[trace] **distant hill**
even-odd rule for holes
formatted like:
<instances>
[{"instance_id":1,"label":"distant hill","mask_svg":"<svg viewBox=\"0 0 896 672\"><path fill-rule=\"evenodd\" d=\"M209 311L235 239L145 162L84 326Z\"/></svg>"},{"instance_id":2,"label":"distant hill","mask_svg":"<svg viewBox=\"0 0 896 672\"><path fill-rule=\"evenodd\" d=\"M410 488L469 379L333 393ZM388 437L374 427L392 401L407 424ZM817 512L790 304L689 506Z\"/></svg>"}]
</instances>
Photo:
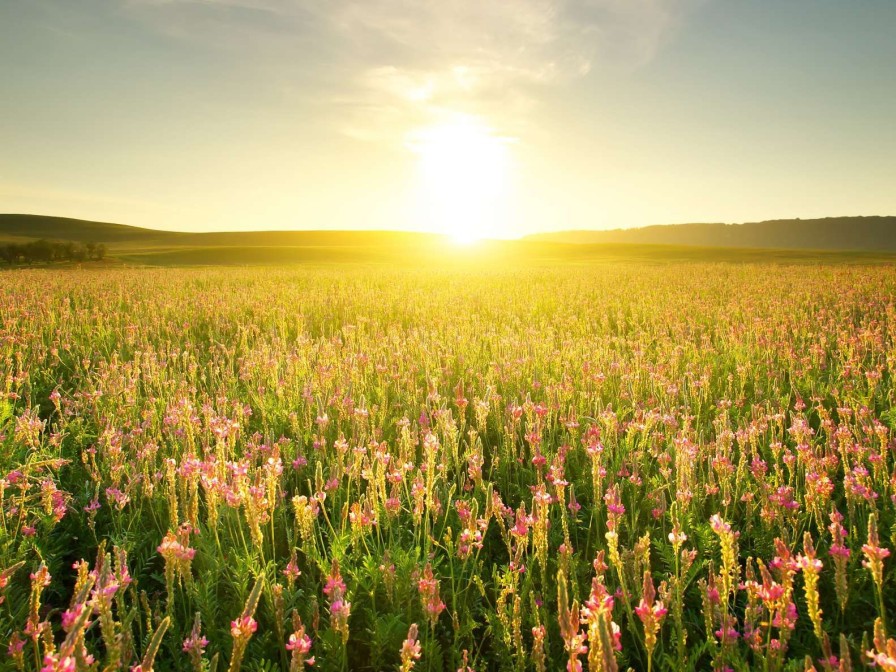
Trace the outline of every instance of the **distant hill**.
<instances>
[{"instance_id":1,"label":"distant hill","mask_svg":"<svg viewBox=\"0 0 896 672\"><path fill-rule=\"evenodd\" d=\"M105 243L109 258L122 263L142 265L275 265L295 263L370 262L402 265L427 264L448 260L471 264L572 262L577 263L631 260L662 262L712 259L717 261L803 263L826 260L837 263L891 263L896 257L896 217L848 217L811 220L779 220L739 225L717 224L683 224L608 231L570 231L536 235L517 240L489 240L467 248L452 245L444 235L395 231L357 231L335 230L211 232L203 233L175 232L66 218L32 215L0 214L0 249L9 243L26 244L40 239L80 243Z\"/></svg>"},{"instance_id":2,"label":"distant hill","mask_svg":"<svg viewBox=\"0 0 896 672\"><path fill-rule=\"evenodd\" d=\"M117 224L67 218L19 214L0 214L0 239L18 242L33 239L82 242L100 242L110 244L124 243L149 246L206 247L233 247L386 246L416 243L431 243L445 238L436 234L395 231L365 231L331 230L205 232L201 233L165 231Z\"/></svg>"},{"instance_id":3,"label":"distant hill","mask_svg":"<svg viewBox=\"0 0 896 672\"><path fill-rule=\"evenodd\" d=\"M9 239L42 239L79 242L101 242L105 243L132 242L170 238L174 239L181 234L118 224L59 217L23 214L0 214L0 238Z\"/></svg>"},{"instance_id":4,"label":"distant hill","mask_svg":"<svg viewBox=\"0 0 896 672\"><path fill-rule=\"evenodd\" d=\"M872 217L839 217L819 219L789 219L740 224L709 223L658 225L629 229L599 230L578 230L532 235L524 239L530 241L575 244L598 244L617 243L651 245L677 245L710 247L839 250L896 251L896 216Z\"/></svg>"}]
</instances>

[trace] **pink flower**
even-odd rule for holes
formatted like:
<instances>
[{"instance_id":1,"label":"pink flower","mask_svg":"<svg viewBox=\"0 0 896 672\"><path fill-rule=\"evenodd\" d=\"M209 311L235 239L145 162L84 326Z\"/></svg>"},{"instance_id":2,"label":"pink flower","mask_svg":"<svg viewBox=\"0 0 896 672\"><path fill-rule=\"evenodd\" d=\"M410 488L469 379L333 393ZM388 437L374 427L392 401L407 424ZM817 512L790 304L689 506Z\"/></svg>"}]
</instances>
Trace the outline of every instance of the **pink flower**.
<instances>
[{"instance_id":1,"label":"pink flower","mask_svg":"<svg viewBox=\"0 0 896 672\"><path fill-rule=\"evenodd\" d=\"M439 592L439 584L438 579L434 576L431 565L428 562L421 577L418 581L418 590L420 594L422 605L430 621L431 626L434 627L437 620L446 607L445 603L440 599Z\"/></svg>"},{"instance_id":2,"label":"pink flower","mask_svg":"<svg viewBox=\"0 0 896 672\"><path fill-rule=\"evenodd\" d=\"M7 650L8 654L12 659L22 654L26 641L20 637L18 633L14 633L10 640Z\"/></svg>"},{"instance_id":3,"label":"pink flower","mask_svg":"<svg viewBox=\"0 0 896 672\"><path fill-rule=\"evenodd\" d=\"M243 615L231 622L231 633L234 639L248 639L257 631L257 622L250 616Z\"/></svg>"},{"instance_id":4,"label":"pink flower","mask_svg":"<svg viewBox=\"0 0 896 672\"><path fill-rule=\"evenodd\" d=\"M870 562L877 561L882 561L890 556L890 550L882 547L869 544L865 544L862 546L862 550L868 560L863 561L863 566L868 567Z\"/></svg>"},{"instance_id":5,"label":"pink flower","mask_svg":"<svg viewBox=\"0 0 896 672\"><path fill-rule=\"evenodd\" d=\"M415 623L410 626L406 640L403 642L401 650L401 659L402 663L401 670L405 672L414 668L414 661L419 659L422 651L421 646L417 640L418 632L418 625Z\"/></svg>"},{"instance_id":6,"label":"pink flower","mask_svg":"<svg viewBox=\"0 0 896 672\"><path fill-rule=\"evenodd\" d=\"M293 581L298 578L301 574L301 572L298 568L296 561L295 556L293 556L282 573L286 576L289 581Z\"/></svg>"},{"instance_id":7,"label":"pink flower","mask_svg":"<svg viewBox=\"0 0 896 672\"><path fill-rule=\"evenodd\" d=\"M70 609L63 612L62 617L62 626L64 631L68 632L82 613L84 608L83 604L78 603L73 605Z\"/></svg>"},{"instance_id":8,"label":"pink flower","mask_svg":"<svg viewBox=\"0 0 896 672\"><path fill-rule=\"evenodd\" d=\"M188 638L184 640L182 650L186 653L192 653L198 656L201 656L209 642L206 637L201 635L195 627L194 630Z\"/></svg>"},{"instance_id":9,"label":"pink flower","mask_svg":"<svg viewBox=\"0 0 896 672\"><path fill-rule=\"evenodd\" d=\"M651 655L656 644L657 636L667 612L663 602L657 599L652 577L649 571L645 571L643 583L642 597L634 611L643 624L645 636L645 646Z\"/></svg>"},{"instance_id":10,"label":"pink flower","mask_svg":"<svg viewBox=\"0 0 896 672\"><path fill-rule=\"evenodd\" d=\"M851 554L851 550L844 545L840 544L832 544L829 550L829 554L834 557L839 557L844 559L848 559Z\"/></svg>"},{"instance_id":11,"label":"pink flower","mask_svg":"<svg viewBox=\"0 0 896 672\"><path fill-rule=\"evenodd\" d=\"M314 657L307 657L312 645L312 639L305 633L305 628L297 614L293 614L293 622L294 632L290 635L285 648L292 653L290 668L290 672L300 672L305 665L313 666L315 661Z\"/></svg>"},{"instance_id":12,"label":"pink flower","mask_svg":"<svg viewBox=\"0 0 896 672\"><path fill-rule=\"evenodd\" d=\"M288 643L286 645L286 649L289 651L295 651L305 654L311 651L312 641L307 634L303 634L299 637L294 633L290 635Z\"/></svg>"},{"instance_id":13,"label":"pink flower","mask_svg":"<svg viewBox=\"0 0 896 672\"><path fill-rule=\"evenodd\" d=\"M47 653L43 661L44 665L41 669L41 672L76 672L76 662L73 656L61 656Z\"/></svg>"},{"instance_id":14,"label":"pink flower","mask_svg":"<svg viewBox=\"0 0 896 672\"><path fill-rule=\"evenodd\" d=\"M336 571L329 576L328 577L323 590L324 594L329 597L333 596L334 597L338 595L340 596L344 594L346 590L346 586L342 579L337 567Z\"/></svg>"},{"instance_id":15,"label":"pink flower","mask_svg":"<svg viewBox=\"0 0 896 672\"><path fill-rule=\"evenodd\" d=\"M710 519L710 523L712 530L719 534L726 534L731 533L732 529L730 525L723 520L719 514L713 514Z\"/></svg>"},{"instance_id":16,"label":"pink flower","mask_svg":"<svg viewBox=\"0 0 896 672\"><path fill-rule=\"evenodd\" d=\"M801 570L819 572L823 569L823 564L821 561L814 557L806 555L797 555L796 560L798 565Z\"/></svg>"}]
</instances>

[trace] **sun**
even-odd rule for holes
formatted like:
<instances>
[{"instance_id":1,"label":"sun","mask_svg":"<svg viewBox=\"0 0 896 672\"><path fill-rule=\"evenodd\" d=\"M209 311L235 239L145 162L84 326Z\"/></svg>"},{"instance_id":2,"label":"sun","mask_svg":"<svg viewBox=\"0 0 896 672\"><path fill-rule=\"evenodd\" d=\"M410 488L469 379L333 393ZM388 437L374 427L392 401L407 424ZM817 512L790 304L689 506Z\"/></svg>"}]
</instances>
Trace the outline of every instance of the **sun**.
<instances>
[{"instance_id":1,"label":"sun","mask_svg":"<svg viewBox=\"0 0 896 672\"><path fill-rule=\"evenodd\" d=\"M418 157L422 213L427 219L426 226L449 235L459 244L470 244L482 238L500 234L508 217L508 201L511 139L498 136L476 118L465 118L419 130L409 138L409 147Z\"/></svg>"}]
</instances>

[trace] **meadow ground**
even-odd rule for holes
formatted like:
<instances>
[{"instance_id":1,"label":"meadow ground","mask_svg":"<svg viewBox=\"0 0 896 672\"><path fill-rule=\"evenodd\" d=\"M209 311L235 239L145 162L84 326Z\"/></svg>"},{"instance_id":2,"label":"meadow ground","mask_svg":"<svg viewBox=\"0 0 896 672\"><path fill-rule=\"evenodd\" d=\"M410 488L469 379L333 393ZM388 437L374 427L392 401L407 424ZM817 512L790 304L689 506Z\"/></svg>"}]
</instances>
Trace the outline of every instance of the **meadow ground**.
<instances>
[{"instance_id":1,"label":"meadow ground","mask_svg":"<svg viewBox=\"0 0 896 672\"><path fill-rule=\"evenodd\" d=\"M316 268L148 268L22 269L0 274L0 670L302 670L370 670L855 669L896 667L896 594L890 549L896 546L896 417L892 371L896 357L896 269L872 256L782 254L778 264L760 263L769 253L730 253L738 263L706 263L692 250L638 251L631 247L612 262L540 256L537 266L491 264L486 256L436 269L394 264L331 264L323 252ZM186 249L132 251L131 263L207 263L222 259Z\"/></svg>"}]
</instances>

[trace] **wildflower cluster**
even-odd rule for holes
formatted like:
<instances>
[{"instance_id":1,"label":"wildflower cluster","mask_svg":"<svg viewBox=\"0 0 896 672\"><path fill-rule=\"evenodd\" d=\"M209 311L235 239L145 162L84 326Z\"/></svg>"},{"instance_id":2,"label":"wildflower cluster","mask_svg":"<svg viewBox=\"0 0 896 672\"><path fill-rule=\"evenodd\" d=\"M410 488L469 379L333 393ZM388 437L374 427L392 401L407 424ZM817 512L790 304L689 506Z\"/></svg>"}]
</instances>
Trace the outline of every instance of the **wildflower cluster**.
<instances>
[{"instance_id":1,"label":"wildflower cluster","mask_svg":"<svg viewBox=\"0 0 896 672\"><path fill-rule=\"evenodd\" d=\"M440 269L197 269L15 270L0 283L0 670L22 672L281 669L618 670L762 670L896 668L893 550L896 546L896 423L892 386L896 347L896 271L884 265L625 264L582 267Z\"/></svg>"}]
</instances>

